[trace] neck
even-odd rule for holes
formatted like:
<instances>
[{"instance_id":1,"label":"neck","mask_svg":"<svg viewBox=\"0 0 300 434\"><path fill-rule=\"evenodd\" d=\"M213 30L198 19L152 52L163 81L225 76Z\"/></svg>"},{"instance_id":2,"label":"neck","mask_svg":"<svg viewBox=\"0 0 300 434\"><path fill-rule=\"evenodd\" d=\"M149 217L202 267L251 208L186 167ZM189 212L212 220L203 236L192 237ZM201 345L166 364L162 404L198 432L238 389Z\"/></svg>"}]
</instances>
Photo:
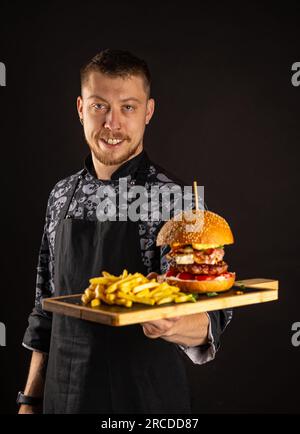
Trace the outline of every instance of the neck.
<instances>
[{"instance_id":1,"label":"neck","mask_svg":"<svg viewBox=\"0 0 300 434\"><path fill-rule=\"evenodd\" d=\"M98 179L105 180L110 180L113 173L121 166L127 161L131 160L133 158L142 152L143 148L143 146L139 146L134 154L130 156L131 157L121 163L114 165L106 165L99 161L95 156L93 152L91 152L92 156L92 159L96 174Z\"/></svg>"}]
</instances>

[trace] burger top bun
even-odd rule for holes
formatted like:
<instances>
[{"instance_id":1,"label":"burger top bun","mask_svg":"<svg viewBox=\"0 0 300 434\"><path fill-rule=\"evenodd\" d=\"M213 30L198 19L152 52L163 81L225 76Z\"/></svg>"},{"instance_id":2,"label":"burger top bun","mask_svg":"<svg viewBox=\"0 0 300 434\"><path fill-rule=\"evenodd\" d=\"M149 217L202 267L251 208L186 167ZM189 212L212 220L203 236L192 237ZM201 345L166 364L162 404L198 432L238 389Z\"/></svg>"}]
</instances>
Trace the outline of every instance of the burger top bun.
<instances>
[{"instance_id":1,"label":"burger top bun","mask_svg":"<svg viewBox=\"0 0 300 434\"><path fill-rule=\"evenodd\" d=\"M202 210L192 210L181 212L165 223L158 234L156 242L157 246L166 245L171 245L176 243L181 244L193 244L193 243L209 245L225 245L234 243L233 235L229 226L225 219L218 215L210 211Z\"/></svg>"}]
</instances>

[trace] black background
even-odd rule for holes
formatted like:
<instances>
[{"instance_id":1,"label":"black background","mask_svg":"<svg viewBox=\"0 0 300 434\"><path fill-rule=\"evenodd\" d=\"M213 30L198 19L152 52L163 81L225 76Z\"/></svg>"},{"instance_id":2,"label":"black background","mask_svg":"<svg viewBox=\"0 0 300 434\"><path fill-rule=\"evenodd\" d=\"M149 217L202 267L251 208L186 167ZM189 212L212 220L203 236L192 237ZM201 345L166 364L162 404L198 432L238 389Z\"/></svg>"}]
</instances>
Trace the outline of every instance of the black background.
<instances>
[{"instance_id":1,"label":"black background","mask_svg":"<svg viewBox=\"0 0 300 434\"><path fill-rule=\"evenodd\" d=\"M76 98L79 93L79 67L103 48L127 49L148 61L153 77L152 95L156 100L156 112L146 132L145 146L152 159L188 183L194 180L205 187L205 199L209 208L227 218L235 237L235 244L226 249L226 259L239 278L260 277L278 279L280 283L280 301L235 309L233 322L224 333L221 347L214 361L202 367L186 362L192 390L194 412L223 413L299 412L300 376L300 348L291 345L292 323L300 321L299 268L299 199L300 87L291 86L292 64L300 60L299 7L286 3L285 9L258 4L209 8L195 2L83 2L79 5L68 2L21 6L16 2L1 3L0 59L7 67L7 87L0 87L1 163L1 249L2 279L0 321L6 324L8 346L0 348L1 413L15 413L15 395L25 384L30 353L21 346L28 315L34 303L35 271L48 193L57 181L79 170L87 151L76 111Z\"/></svg>"}]
</instances>

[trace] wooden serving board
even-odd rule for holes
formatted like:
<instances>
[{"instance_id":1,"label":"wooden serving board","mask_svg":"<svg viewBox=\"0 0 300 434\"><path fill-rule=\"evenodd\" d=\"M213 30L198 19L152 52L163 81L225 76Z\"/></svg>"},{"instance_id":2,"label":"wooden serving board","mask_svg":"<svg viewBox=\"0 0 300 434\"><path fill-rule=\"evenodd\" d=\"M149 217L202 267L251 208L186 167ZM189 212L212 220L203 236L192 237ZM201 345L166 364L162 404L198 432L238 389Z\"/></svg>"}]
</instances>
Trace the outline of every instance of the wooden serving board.
<instances>
[{"instance_id":1,"label":"wooden serving board","mask_svg":"<svg viewBox=\"0 0 300 434\"><path fill-rule=\"evenodd\" d=\"M131 308L102 304L98 307L93 308L83 305L81 301L81 295L73 295L49 298L43 300L43 309L52 312L94 322L115 326L121 326L139 323L148 321L209 311L243 306L277 300L278 298L278 281L268 279L256 278L251 279L236 281L234 286L228 291L221 293L215 296L200 295L199 299L195 302L174 303L174 302L162 305L152 306L134 303ZM237 294L236 291L243 292L243 294Z\"/></svg>"}]
</instances>

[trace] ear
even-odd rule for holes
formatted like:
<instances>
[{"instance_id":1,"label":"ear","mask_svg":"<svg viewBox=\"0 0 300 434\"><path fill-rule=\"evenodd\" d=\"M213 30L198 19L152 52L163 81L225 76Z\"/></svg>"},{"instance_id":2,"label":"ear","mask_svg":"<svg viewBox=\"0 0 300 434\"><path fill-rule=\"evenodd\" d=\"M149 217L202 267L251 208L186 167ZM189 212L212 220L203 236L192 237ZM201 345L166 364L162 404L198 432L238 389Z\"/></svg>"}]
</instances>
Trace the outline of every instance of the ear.
<instances>
[{"instance_id":1,"label":"ear","mask_svg":"<svg viewBox=\"0 0 300 434\"><path fill-rule=\"evenodd\" d=\"M81 96L78 96L77 99L77 108L78 114L80 119L83 119L83 101Z\"/></svg>"},{"instance_id":2,"label":"ear","mask_svg":"<svg viewBox=\"0 0 300 434\"><path fill-rule=\"evenodd\" d=\"M150 121L153 115L155 107L155 102L153 98L150 98L147 103L146 117L145 122L146 125L149 124Z\"/></svg>"}]
</instances>

